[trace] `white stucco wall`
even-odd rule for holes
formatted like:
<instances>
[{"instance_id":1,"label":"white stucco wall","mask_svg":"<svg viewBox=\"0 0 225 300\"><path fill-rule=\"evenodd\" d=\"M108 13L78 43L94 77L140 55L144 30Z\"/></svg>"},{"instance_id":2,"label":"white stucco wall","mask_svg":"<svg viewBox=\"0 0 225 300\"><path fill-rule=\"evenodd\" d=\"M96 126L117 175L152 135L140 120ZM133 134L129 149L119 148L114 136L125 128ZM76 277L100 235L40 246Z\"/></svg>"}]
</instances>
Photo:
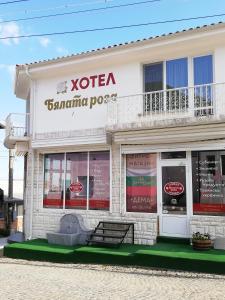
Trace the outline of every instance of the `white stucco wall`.
<instances>
[{"instance_id":1,"label":"white stucco wall","mask_svg":"<svg viewBox=\"0 0 225 300\"><path fill-rule=\"evenodd\" d=\"M139 92L142 84L140 77L140 64L136 63L126 65L113 66L105 68L101 67L97 69L80 72L75 71L65 76L37 80L35 83L34 104L35 121L34 128L35 133L39 133L59 131L76 130L105 127L107 115L107 103L105 103L106 95L110 96L115 94L119 97L129 94L135 94ZM73 96L80 96L81 99L88 98L87 102L85 106L60 109L49 111L44 102L48 99L54 99L54 103L57 101L67 101L75 98ZM78 90L74 89L72 92L73 86L71 81L85 77L89 78L91 76L105 74L104 79L104 84L107 84L107 79L110 73L114 75L115 83L111 78L106 86L98 86L98 78L94 80L96 86L92 87L92 81L90 78L90 85L85 89L81 89L77 83ZM66 82L67 89L66 93L57 93L57 85L62 82ZM103 103L100 104L94 100L90 100L92 96L97 98L100 96L104 97Z\"/></svg>"}]
</instances>

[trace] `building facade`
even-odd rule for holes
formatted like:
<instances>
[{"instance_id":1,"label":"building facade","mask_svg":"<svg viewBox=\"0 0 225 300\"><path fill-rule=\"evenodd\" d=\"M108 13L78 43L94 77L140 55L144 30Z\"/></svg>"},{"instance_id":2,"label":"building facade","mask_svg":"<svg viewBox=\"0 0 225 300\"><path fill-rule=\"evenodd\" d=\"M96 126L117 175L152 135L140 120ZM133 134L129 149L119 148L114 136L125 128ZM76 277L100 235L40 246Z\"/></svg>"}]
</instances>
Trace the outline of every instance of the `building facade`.
<instances>
[{"instance_id":1,"label":"building facade","mask_svg":"<svg viewBox=\"0 0 225 300\"><path fill-rule=\"evenodd\" d=\"M64 214L74 212L81 214L87 226L94 228L100 220L135 222L135 243L144 244L153 244L158 236L190 237L192 232L201 231L216 236L225 236L225 52L225 25L221 23L180 32L47 61L16 66L15 94L26 101L27 112L23 115L11 114L6 121L6 134L5 145L9 148L15 148L17 153L25 156L25 233L27 238L46 238L46 232L54 231L58 229L60 219ZM21 126L18 118L26 124Z\"/></svg>"}]
</instances>

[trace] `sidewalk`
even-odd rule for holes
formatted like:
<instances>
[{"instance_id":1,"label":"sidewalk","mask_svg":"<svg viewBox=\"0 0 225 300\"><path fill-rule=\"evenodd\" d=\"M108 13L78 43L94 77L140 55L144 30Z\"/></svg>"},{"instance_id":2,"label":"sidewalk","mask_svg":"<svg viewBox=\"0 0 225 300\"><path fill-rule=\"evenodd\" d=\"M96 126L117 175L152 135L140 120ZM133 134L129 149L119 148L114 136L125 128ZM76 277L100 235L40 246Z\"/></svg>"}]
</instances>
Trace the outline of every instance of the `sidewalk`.
<instances>
[{"instance_id":1,"label":"sidewalk","mask_svg":"<svg viewBox=\"0 0 225 300\"><path fill-rule=\"evenodd\" d=\"M217 300L224 299L225 291L225 276L184 272L158 270L147 268L128 267L101 265L77 264L60 264L44 262L24 261L2 257L0 260L0 265L1 299L8 300L44 300L48 299L63 300L72 300L76 299L83 300L144 300L148 299L155 300L206 300L204 299Z\"/></svg>"}]
</instances>

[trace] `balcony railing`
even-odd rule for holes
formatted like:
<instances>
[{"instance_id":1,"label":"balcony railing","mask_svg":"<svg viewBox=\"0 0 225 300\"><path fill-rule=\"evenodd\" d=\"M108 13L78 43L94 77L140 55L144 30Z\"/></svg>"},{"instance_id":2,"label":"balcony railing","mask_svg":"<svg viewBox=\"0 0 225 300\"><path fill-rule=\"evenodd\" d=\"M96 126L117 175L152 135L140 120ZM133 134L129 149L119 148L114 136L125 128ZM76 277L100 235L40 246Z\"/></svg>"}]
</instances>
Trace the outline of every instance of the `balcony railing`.
<instances>
[{"instance_id":1,"label":"balcony railing","mask_svg":"<svg viewBox=\"0 0 225 300\"><path fill-rule=\"evenodd\" d=\"M197 86L163 90L140 94L118 97L115 99L111 99L108 103L108 126L116 129L121 127L123 128L132 124L132 127L139 126L143 123L149 123L158 121L171 120L183 118L187 118L191 121L195 121L199 118L217 118L224 114L225 117L225 83L218 83L220 84L212 83L214 84L197 85Z\"/></svg>"},{"instance_id":2,"label":"balcony railing","mask_svg":"<svg viewBox=\"0 0 225 300\"><path fill-rule=\"evenodd\" d=\"M15 139L19 138L20 139L24 137L27 137L29 134L28 129L29 131L29 114L26 114L12 113L6 118L5 135L7 139Z\"/></svg>"}]
</instances>

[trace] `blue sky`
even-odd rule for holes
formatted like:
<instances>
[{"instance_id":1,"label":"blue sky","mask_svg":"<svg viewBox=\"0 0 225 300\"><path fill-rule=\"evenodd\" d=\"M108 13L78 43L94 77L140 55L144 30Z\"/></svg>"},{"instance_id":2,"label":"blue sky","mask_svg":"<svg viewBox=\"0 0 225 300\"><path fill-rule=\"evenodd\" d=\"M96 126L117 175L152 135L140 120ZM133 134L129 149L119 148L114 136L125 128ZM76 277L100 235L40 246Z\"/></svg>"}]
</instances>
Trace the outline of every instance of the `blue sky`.
<instances>
[{"instance_id":1,"label":"blue sky","mask_svg":"<svg viewBox=\"0 0 225 300\"><path fill-rule=\"evenodd\" d=\"M91 49L152 36L220 21L225 21L225 16L211 18L157 25L153 25L133 28L108 31L63 35L57 36L28 38L9 40L0 40L0 101L1 105L0 114L0 120L4 120L9 113L14 112L24 112L25 108L25 100L16 99L13 93L13 77L15 64L20 64L63 56ZM43 33L50 32L59 32L93 28L116 26L183 18L225 13L225 0L162 0L156 2L141 4L130 7L109 9L105 11L83 13L44 19L4 23L0 23L0 37ZM136 2L142 2L143 0L60 0L30 0L28 1L6 5L0 5L0 22L15 19L50 14L75 11ZM0 150L0 179L7 178L8 172L7 150L1 145ZM22 178L22 160L17 158L15 168L15 178ZM1 144L4 138L3 130L0 134L0 140ZM0 4L8 0L0 0Z\"/></svg>"}]
</instances>

